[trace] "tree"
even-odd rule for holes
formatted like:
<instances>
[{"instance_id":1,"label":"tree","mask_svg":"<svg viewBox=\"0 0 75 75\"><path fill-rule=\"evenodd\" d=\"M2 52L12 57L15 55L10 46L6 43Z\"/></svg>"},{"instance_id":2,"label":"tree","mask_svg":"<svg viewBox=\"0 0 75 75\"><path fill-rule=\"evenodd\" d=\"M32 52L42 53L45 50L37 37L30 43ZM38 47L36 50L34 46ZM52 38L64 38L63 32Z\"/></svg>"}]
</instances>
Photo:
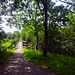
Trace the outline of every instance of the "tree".
<instances>
[{"instance_id":1,"label":"tree","mask_svg":"<svg viewBox=\"0 0 75 75\"><path fill-rule=\"evenodd\" d=\"M32 6L31 6L32 8L30 8L30 6L28 8L30 8L30 9L27 10L27 9L23 8L23 10L22 11L25 11L22 13L19 14L17 13L17 14L13 14L12 20L10 19L10 20L8 20L9 24L11 25L13 24L18 27L20 25L20 27L23 27L26 28L27 25L31 29L35 32L35 36L36 36L37 42L36 42L36 49L38 49L38 32L42 29L42 25L40 26L41 21L40 20L42 20L41 16L39 16L40 12L37 6L36 5L35 1L32 5ZM17 11L17 12L21 12L21 11ZM34 11L33 13L32 11ZM15 18L15 16L17 17ZM24 16L26 17L24 18ZM22 24L21 21L22 21ZM20 24L19 24L20 21ZM34 8L32 9L32 8ZM27 18L27 17L29 17ZM19 19L17 20L17 19ZM13 20L15 20L13 21ZM20 10L20 9L19 9ZM38 18L39 17L39 18ZM29 18L29 19L28 19Z\"/></svg>"},{"instance_id":2,"label":"tree","mask_svg":"<svg viewBox=\"0 0 75 75\"><path fill-rule=\"evenodd\" d=\"M38 39L38 32L40 32L40 28L42 27L41 31L42 30L44 30L44 37L43 35L44 39L44 42L43 55L44 56L46 57L47 55L47 51L48 47L50 48L48 44L49 44L49 43L53 45L53 47L56 46L58 46L55 44L59 39L60 43L58 45L61 44L62 43L61 36L60 38L61 34L58 34L62 32L60 32L60 28L61 30L65 28L62 27L67 27L67 25L69 25L68 21L70 20L67 18L67 14L71 11L68 11L67 7L61 6L63 5L59 6L54 6L55 3L53 3L49 0L36 0L32 2L30 0L26 0L22 2L18 2L18 5L17 2L14 2L15 11L18 11L17 14L11 15L15 17L11 19L15 19L11 21L13 21L13 25L17 26L18 27L22 27L24 28L29 27L28 32L29 30L33 32L34 30L34 34L35 32ZM42 15L42 22L41 20L39 25L39 20L37 20L38 14L38 9L40 12L39 14L41 18ZM31 6L30 3L33 3L31 4L35 3L34 6L38 7L36 8ZM44 29L43 27L42 25L44 25ZM51 41L53 42L48 42ZM53 35L54 33L54 37ZM33 10L34 9L36 10ZM61 45L60 46L61 48Z\"/></svg>"}]
</instances>

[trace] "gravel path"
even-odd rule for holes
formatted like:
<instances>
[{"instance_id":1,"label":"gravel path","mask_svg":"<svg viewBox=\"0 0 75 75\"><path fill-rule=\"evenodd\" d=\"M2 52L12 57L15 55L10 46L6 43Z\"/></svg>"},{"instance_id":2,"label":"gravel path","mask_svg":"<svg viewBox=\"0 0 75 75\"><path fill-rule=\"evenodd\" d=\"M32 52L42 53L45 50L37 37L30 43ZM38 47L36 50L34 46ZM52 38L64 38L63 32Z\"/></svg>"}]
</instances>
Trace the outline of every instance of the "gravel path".
<instances>
[{"instance_id":1,"label":"gravel path","mask_svg":"<svg viewBox=\"0 0 75 75\"><path fill-rule=\"evenodd\" d=\"M3 66L0 67L0 75L57 75L55 73L51 72L47 69L43 68L40 66L38 66L30 62L25 59L24 58L22 48L22 44L20 41L17 45L17 49L15 51L13 56L9 61L8 63Z\"/></svg>"}]
</instances>

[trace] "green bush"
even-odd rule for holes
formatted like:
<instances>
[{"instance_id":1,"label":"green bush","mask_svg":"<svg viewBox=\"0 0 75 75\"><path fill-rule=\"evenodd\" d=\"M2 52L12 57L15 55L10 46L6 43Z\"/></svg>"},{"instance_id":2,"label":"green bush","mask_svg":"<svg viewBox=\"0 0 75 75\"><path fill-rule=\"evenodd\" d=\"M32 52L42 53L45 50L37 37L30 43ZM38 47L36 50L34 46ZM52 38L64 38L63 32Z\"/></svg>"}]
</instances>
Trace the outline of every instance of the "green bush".
<instances>
[{"instance_id":1,"label":"green bush","mask_svg":"<svg viewBox=\"0 0 75 75\"><path fill-rule=\"evenodd\" d=\"M10 50L9 51L6 47L2 47L1 49L0 47L0 64L2 64L6 63L7 60L13 55L13 51L16 49L14 48Z\"/></svg>"},{"instance_id":2,"label":"green bush","mask_svg":"<svg viewBox=\"0 0 75 75\"><path fill-rule=\"evenodd\" d=\"M7 43L3 43L2 46L8 47L12 44L9 42L5 42Z\"/></svg>"}]
</instances>

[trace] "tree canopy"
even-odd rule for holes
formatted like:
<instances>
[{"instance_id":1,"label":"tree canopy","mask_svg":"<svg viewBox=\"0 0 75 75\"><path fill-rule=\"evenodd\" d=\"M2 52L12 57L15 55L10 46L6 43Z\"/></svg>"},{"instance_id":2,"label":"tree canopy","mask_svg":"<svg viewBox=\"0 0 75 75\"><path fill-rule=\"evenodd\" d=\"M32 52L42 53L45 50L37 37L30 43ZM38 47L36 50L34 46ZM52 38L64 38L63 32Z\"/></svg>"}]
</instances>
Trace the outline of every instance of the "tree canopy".
<instances>
[{"instance_id":1,"label":"tree canopy","mask_svg":"<svg viewBox=\"0 0 75 75\"><path fill-rule=\"evenodd\" d=\"M75 7L74 1L69 1L71 2L64 0L65 1L60 0L56 0L57 2L59 1L63 3L66 3L66 6L63 5L63 4L59 6L56 6L54 2L51 1L53 0L11 0L14 2L10 4L10 9L8 11L12 17L8 19L8 25L12 27L13 25L18 28L21 29L22 29L21 34L21 35L22 40L26 40L30 41L28 42L31 48L32 47L33 47L37 49L38 50L43 50L43 56L47 57L47 53L48 51L51 52L59 53L63 54L67 53L66 49L67 50L71 49L72 48L74 44L72 40L69 38L73 38L74 40L73 36L74 38L74 27L73 29L75 22L75 10L74 5ZM2 2L3 4L3 1ZM69 47L70 45L70 48Z\"/></svg>"}]
</instances>

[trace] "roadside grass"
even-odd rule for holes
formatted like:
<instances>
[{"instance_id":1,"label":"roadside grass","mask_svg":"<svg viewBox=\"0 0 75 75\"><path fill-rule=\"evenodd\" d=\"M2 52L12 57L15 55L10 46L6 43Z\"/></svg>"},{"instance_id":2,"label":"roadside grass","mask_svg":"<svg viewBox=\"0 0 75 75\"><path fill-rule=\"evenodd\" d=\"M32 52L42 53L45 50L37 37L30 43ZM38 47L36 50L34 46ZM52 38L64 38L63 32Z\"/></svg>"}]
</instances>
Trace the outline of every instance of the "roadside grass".
<instances>
[{"instance_id":1,"label":"roadside grass","mask_svg":"<svg viewBox=\"0 0 75 75\"><path fill-rule=\"evenodd\" d=\"M48 53L48 56L46 58L42 56L42 52L34 50L30 50L25 48L23 48L23 53L25 58L29 61L33 62L35 64L41 65L42 67L50 69L50 71L56 72L58 75L75 75L75 58L73 58L69 56L60 55L58 54Z\"/></svg>"},{"instance_id":2,"label":"roadside grass","mask_svg":"<svg viewBox=\"0 0 75 75\"><path fill-rule=\"evenodd\" d=\"M0 52L0 64L2 64L6 63L9 58L11 58L15 49L16 48L14 48L10 50L6 49L8 48L3 48Z\"/></svg>"}]
</instances>

